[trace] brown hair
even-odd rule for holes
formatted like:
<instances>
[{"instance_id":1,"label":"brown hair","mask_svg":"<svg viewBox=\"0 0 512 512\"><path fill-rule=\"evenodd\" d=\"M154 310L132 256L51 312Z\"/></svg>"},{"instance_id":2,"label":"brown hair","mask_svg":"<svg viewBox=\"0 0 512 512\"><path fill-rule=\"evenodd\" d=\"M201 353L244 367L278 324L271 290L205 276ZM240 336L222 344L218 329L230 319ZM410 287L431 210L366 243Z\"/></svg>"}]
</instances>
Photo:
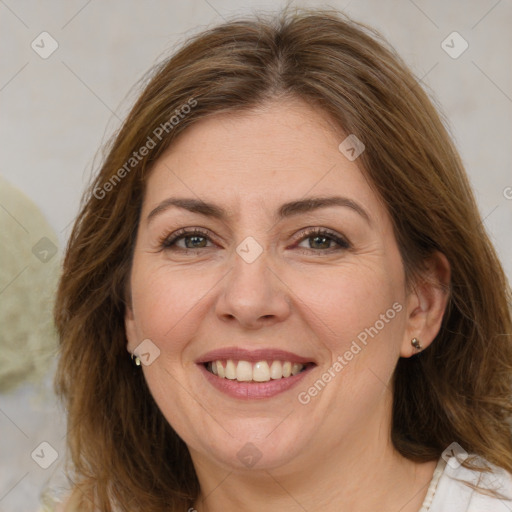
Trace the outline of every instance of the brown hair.
<instances>
[{"instance_id":1,"label":"brown hair","mask_svg":"<svg viewBox=\"0 0 512 512\"><path fill-rule=\"evenodd\" d=\"M445 127L424 91L397 55L370 29L329 10L285 13L275 18L232 21L198 35L157 69L110 146L102 168L87 193L69 241L56 306L56 320L60 336L61 354L56 384L68 407L68 441L74 472L78 509L93 510L92 500L101 511L110 511L113 504L125 511L186 509L197 496L199 487L188 450L157 408L140 371L135 369L127 353L124 318L131 258L148 170L179 133L202 118L215 113L251 109L268 100L285 96L297 97L327 112L344 132L354 134L367 146L357 162L389 210L408 278L419 279L425 259L435 251L442 251L451 265L451 285L449 303L440 332L430 347L419 356L399 360L395 373L392 436L396 449L406 457L418 461L435 460L452 441L512 473L512 439L508 421L511 417L512 333L506 278L486 233L460 160ZM153 147L142 156L142 146Z\"/></svg>"}]
</instances>

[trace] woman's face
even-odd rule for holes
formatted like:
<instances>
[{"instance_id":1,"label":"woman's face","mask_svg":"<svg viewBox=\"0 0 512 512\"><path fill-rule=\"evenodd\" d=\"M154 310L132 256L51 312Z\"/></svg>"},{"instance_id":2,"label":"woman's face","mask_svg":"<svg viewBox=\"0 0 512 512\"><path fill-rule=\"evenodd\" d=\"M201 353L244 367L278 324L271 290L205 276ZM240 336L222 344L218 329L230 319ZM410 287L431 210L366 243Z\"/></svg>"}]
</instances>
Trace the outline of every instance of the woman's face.
<instances>
[{"instance_id":1,"label":"woman's face","mask_svg":"<svg viewBox=\"0 0 512 512\"><path fill-rule=\"evenodd\" d=\"M190 449L194 462L209 461L226 468L276 468L312 460L337 451L387 439L391 405L391 379L398 357L412 355L410 316L417 304L406 293L404 271L388 213L361 173L349 147L343 153L338 147L348 134L337 133L324 115L300 101L273 102L251 113L215 115L189 128L155 164L147 183L131 271L131 306L126 316L128 351L142 354L142 370L160 410Z\"/></svg>"}]
</instances>

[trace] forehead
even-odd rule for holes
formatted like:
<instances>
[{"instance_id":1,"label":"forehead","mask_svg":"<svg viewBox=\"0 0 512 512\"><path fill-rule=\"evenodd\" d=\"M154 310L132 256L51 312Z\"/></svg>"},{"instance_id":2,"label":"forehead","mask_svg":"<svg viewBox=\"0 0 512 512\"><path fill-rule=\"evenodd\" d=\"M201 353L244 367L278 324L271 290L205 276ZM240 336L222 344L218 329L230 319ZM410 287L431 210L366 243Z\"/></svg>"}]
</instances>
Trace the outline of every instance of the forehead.
<instances>
[{"instance_id":1,"label":"forehead","mask_svg":"<svg viewBox=\"0 0 512 512\"><path fill-rule=\"evenodd\" d=\"M367 205L373 204L377 208L379 202L367 182L356 161L350 161L338 148L347 135L332 122L326 114L300 100L272 101L252 111L216 114L197 122L182 133L156 163L148 179L144 210L170 196L195 196L201 199L239 208L245 204L255 207L265 204L271 207L273 202L281 203L309 195L321 196L337 194L351 197Z\"/></svg>"}]
</instances>

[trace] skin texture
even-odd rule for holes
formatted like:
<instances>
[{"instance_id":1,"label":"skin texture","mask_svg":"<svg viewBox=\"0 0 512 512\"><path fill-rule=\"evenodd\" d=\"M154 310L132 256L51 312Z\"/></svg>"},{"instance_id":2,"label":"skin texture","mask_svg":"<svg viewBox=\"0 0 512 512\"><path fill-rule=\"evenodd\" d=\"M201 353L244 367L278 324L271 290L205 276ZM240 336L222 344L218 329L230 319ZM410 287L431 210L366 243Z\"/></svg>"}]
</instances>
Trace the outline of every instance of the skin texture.
<instances>
[{"instance_id":1,"label":"skin texture","mask_svg":"<svg viewBox=\"0 0 512 512\"><path fill-rule=\"evenodd\" d=\"M127 350L131 352L145 339L150 339L161 352L152 365L142 367L147 383L164 416L188 445L202 489L196 510L265 510L297 510L418 511L436 463L416 464L396 454L390 441L392 391L390 383L397 359L417 354L410 341L416 336L425 349L438 333L447 296L434 284L418 283L413 292L406 289L404 271L389 215L358 167L337 149L346 135L335 129L324 114L300 101L280 99L247 113L221 114L205 119L186 130L157 162L148 179L131 271L131 306L126 313ZM208 383L195 361L209 350L235 346L248 349L271 348L286 350L314 361L317 366L292 389L266 400L244 400L228 397ZM364 330L374 325L395 303L403 307L307 405L296 398L314 384L351 345ZM274 216L283 203L311 197L335 196L347 197L365 210L368 219L348 206L331 206L277 220ZM227 217L221 220L172 206L147 219L150 212L170 197L200 199L225 208ZM185 249L191 238L178 240L175 246L162 249L161 240L181 228L201 228L209 238L195 240L197 248ZM347 249L332 241L318 248L313 235L303 234L307 227L327 228L350 242ZM248 264L236 251L238 244L252 236L264 250L254 262ZM449 282L449 266L440 253L429 262L430 281ZM250 469L236 454L250 441L262 458Z\"/></svg>"}]
</instances>

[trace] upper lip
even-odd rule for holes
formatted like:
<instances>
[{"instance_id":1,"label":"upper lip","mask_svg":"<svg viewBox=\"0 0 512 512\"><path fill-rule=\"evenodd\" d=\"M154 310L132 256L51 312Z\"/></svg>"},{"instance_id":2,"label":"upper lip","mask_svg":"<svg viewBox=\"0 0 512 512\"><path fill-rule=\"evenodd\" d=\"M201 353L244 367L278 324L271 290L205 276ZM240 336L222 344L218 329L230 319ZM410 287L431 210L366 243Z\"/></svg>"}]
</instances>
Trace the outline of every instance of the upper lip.
<instances>
[{"instance_id":1,"label":"upper lip","mask_svg":"<svg viewBox=\"0 0 512 512\"><path fill-rule=\"evenodd\" d=\"M287 351L275 349L261 349L251 350L238 347L228 347L214 350L213 350L199 357L196 361L197 365L213 361L222 360L241 360L251 362L256 362L266 360L272 360L289 361L293 363L298 363L302 364L315 362L312 358L304 357Z\"/></svg>"}]
</instances>

